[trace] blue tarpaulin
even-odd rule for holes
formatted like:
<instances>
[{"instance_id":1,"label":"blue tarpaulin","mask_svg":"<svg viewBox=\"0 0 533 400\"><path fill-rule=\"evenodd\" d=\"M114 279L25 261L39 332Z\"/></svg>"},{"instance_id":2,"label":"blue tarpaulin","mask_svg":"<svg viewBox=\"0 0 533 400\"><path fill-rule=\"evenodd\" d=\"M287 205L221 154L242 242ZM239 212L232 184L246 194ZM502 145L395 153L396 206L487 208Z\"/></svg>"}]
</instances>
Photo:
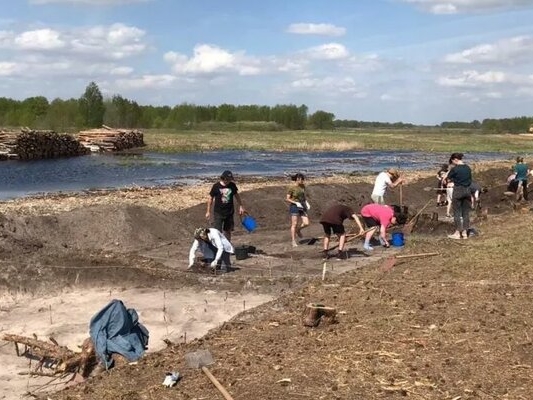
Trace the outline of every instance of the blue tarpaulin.
<instances>
[{"instance_id":1,"label":"blue tarpaulin","mask_svg":"<svg viewBox=\"0 0 533 400\"><path fill-rule=\"evenodd\" d=\"M122 301L114 299L100 311L91 318L89 329L90 329L90 336L94 344L96 353L108 369L114 364L111 355L117 353L127 358L130 362L139 359L144 353L148 345L149 333L147 329L138 321L138 313L133 309L126 309Z\"/></svg>"}]
</instances>

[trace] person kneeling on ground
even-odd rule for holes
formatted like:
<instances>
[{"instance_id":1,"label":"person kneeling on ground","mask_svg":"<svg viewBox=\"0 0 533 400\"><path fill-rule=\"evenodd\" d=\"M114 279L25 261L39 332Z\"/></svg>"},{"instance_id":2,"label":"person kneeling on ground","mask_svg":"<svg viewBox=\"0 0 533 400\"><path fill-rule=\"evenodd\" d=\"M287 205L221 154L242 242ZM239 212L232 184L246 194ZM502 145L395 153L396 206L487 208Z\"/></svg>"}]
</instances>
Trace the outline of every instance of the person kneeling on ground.
<instances>
[{"instance_id":1,"label":"person kneeling on ground","mask_svg":"<svg viewBox=\"0 0 533 400\"><path fill-rule=\"evenodd\" d=\"M210 263L210 268L215 269L220 266L228 271L231 266L230 255L235 253L232 245L224 235L224 234L215 228L203 228L197 228L194 233L194 240L189 253L189 268L192 268L194 264L196 251L199 250L202 254L205 262Z\"/></svg>"},{"instance_id":2,"label":"person kneeling on ground","mask_svg":"<svg viewBox=\"0 0 533 400\"><path fill-rule=\"evenodd\" d=\"M391 247L387 239L387 230L389 226L400 224L405 224L407 220L407 216L402 212L401 208L397 206L393 206L377 204L366 204L361 210L361 215L368 229L369 228L375 228L369 231L368 231L365 237L364 248L366 250L373 250L373 247L369 244L371 239L378 227L380 227L379 234L379 240L382 246L387 247Z\"/></svg>"},{"instance_id":3,"label":"person kneeling on ground","mask_svg":"<svg viewBox=\"0 0 533 400\"><path fill-rule=\"evenodd\" d=\"M328 258L328 255L330 239L332 233L336 234L339 240L338 252L336 258L339 259L343 259L347 258L344 251L344 247L346 242L346 234L343 222L346 219L353 219L359 228L359 234L363 234L364 230L360 220L353 210L348 206L340 204L335 204L326 210L321 217L320 223L323 227L324 233L324 250L323 250L325 258Z\"/></svg>"}]
</instances>

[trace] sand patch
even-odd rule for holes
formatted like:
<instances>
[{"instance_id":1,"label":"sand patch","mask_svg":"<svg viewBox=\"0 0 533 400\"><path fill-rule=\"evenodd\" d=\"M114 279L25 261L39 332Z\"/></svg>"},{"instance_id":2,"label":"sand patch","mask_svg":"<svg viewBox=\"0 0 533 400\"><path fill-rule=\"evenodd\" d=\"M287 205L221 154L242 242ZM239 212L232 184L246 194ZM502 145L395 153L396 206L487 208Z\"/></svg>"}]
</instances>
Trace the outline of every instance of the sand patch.
<instances>
[{"instance_id":1,"label":"sand patch","mask_svg":"<svg viewBox=\"0 0 533 400\"><path fill-rule=\"evenodd\" d=\"M185 334L188 341L203 336L210 330L242 311L272 300L272 295L241 294L233 292L197 291L186 289L167 291L156 289L130 289L124 290L109 288L67 291L49 298L22 296L0 296L0 334L11 333L30 337L36 334L41 341L51 337L72 350L79 351L78 347L89 334L89 322L92 316L113 299L121 299L127 307L137 309L141 323L150 331L149 353L166 347L162 339L168 339L176 343L184 340ZM0 372L0 399L21 399L26 392L34 392L39 387L48 382L51 378L31 378L18 374L29 370L28 359L16 356L12 343L0 342L0 357L2 361Z\"/></svg>"}]
</instances>

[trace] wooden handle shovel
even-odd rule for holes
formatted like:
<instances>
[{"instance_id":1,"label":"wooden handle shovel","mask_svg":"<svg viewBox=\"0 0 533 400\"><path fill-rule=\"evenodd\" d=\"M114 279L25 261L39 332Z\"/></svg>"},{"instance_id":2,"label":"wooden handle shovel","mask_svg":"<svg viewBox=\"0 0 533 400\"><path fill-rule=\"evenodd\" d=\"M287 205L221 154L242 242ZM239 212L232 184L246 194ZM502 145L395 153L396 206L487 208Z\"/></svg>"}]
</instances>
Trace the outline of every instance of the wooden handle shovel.
<instances>
[{"instance_id":1,"label":"wooden handle shovel","mask_svg":"<svg viewBox=\"0 0 533 400\"><path fill-rule=\"evenodd\" d=\"M405 259L410 258L425 257L436 256L440 254L441 253L434 252L432 253L420 253L416 254L400 255L392 256L387 258L383 263L381 267L382 272L383 271L388 271L393 268L395 264L397 259Z\"/></svg>"}]
</instances>

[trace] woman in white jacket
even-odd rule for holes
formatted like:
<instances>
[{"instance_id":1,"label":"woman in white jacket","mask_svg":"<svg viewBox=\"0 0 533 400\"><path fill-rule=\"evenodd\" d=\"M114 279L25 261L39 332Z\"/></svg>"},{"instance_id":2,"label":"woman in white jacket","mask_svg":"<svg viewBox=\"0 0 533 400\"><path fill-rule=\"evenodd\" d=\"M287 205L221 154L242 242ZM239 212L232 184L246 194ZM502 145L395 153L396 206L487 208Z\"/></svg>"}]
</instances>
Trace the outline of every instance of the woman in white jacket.
<instances>
[{"instance_id":1,"label":"woman in white jacket","mask_svg":"<svg viewBox=\"0 0 533 400\"><path fill-rule=\"evenodd\" d=\"M197 228L194 233L194 240L189 253L189 269L194 265L196 251L199 250L202 254L206 262L210 263L211 268L216 269L219 265L227 270L231 267L230 255L234 253L234 249L231 243L227 239L222 232L214 228Z\"/></svg>"}]
</instances>

